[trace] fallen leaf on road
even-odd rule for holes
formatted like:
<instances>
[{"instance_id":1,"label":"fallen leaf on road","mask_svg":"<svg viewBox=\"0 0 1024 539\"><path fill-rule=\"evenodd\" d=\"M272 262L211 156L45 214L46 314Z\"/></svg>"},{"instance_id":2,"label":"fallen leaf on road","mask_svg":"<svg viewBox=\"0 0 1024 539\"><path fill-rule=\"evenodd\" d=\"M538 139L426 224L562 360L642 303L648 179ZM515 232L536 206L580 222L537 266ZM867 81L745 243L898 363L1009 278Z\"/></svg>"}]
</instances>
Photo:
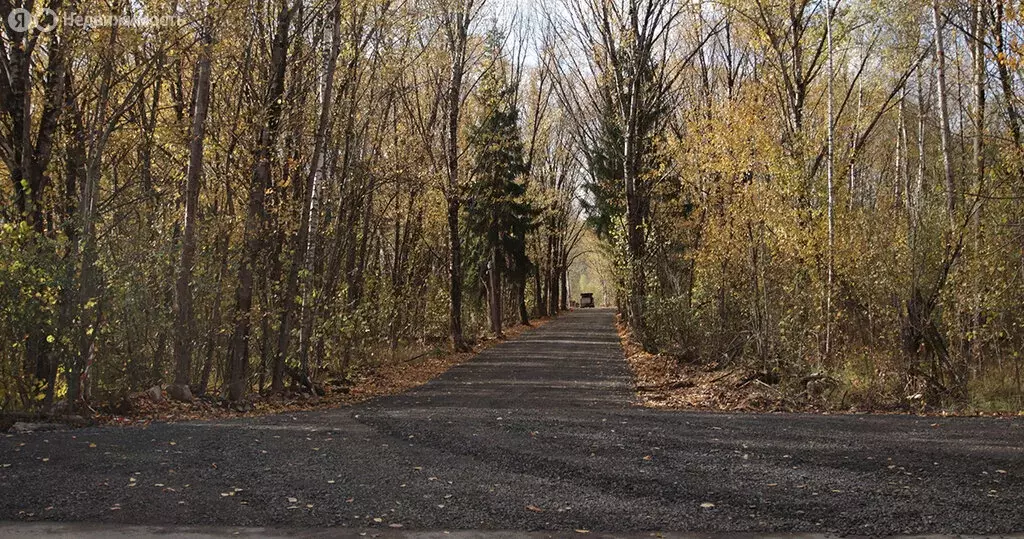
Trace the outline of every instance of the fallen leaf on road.
<instances>
[{"instance_id":1,"label":"fallen leaf on road","mask_svg":"<svg viewBox=\"0 0 1024 539\"><path fill-rule=\"evenodd\" d=\"M534 505L529 505L525 507L527 508L526 509L533 512L540 513L544 512L545 511L541 508Z\"/></svg>"},{"instance_id":2,"label":"fallen leaf on road","mask_svg":"<svg viewBox=\"0 0 1024 539\"><path fill-rule=\"evenodd\" d=\"M648 461L652 460L652 456L651 455L647 455L643 457L643 460Z\"/></svg>"}]
</instances>

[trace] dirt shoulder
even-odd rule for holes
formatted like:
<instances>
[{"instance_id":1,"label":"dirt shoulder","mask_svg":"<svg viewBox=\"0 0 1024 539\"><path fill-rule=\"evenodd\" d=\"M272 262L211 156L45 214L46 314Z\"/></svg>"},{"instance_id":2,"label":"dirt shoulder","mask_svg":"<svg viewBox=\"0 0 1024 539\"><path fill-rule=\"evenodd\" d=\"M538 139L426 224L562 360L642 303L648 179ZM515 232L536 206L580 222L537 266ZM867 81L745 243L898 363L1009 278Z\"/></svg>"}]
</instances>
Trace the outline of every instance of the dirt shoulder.
<instances>
[{"instance_id":1,"label":"dirt shoulder","mask_svg":"<svg viewBox=\"0 0 1024 539\"><path fill-rule=\"evenodd\" d=\"M832 414L907 414L929 416L1007 417L1024 415L1024 411L989 412L926 408L909 401L904 405L874 405L862 402L854 402L846 394L838 381L824 375L815 375L780 383L741 365L719 366L684 362L671 355L647 353L633 340L626 325L618 320L617 326L622 346L632 373L638 401L642 406L650 408L770 413L776 412Z\"/></svg>"},{"instance_id":2,"label":"dirt shoulder","mask_svg":"<svg viewBox=\"0 0 1024 539\"><path fill-rule=\"evenodd\" d=\"M477 342L472 351L461 353L428 353L408 359L386 362L356 371L343 383L329 383L323 388L325 394L318 396L296 391L287 391L279 395L264 396L257 394L250 395L244 406L237 408L218 397L211 396L197 399L189 403L175 401L168 398L165 386L157 399L154 389L133 394L117 405L99 405L91 408L87 416L46 417L29 414L14 414L0 417L0 432L18 427L34 430L49 430L59 425L76 427L94 424L140 426L155 422L169 422L248 417L308 410L317 410L357 404L374 398L398 394L427 383L450 369L471 359L481 352L503 341L487 338ZM505 330L506 340L533 330L549 322L550 318L533 319L530 326L516 325Z\"/></svg>"}]
</instances>

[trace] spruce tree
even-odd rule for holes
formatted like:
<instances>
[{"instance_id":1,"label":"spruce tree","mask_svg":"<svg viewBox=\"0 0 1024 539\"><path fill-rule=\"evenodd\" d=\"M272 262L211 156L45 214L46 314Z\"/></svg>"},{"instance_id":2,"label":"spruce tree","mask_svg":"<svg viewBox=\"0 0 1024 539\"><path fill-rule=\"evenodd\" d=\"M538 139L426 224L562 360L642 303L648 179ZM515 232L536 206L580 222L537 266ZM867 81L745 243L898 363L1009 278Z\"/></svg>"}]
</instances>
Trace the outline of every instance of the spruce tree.
<instances>
[{"instance_id":1,"label":"spruce tree","mask_svg":"<svg viewBox=\"0 0 1024 539\"><path fill-rule=\"evenodd\" d=\"M469 137L473 155L472 179L468 187L467 224L478 243L477 256L481 267L486 269L486 286L492 330L497 337L502 334L501 291L502 276L515 285L520 297L523 293L530 263L526 253L526 233L534 227L535 212L525 197L526 189L523 179L525 171L524 150L519 123L519 113L515 100L515 86L507 79L504 61L496 44L499 40L492 35L489 46L490 67L483 77L477 96L479 115Z\"/></svg>"}]
</instances>

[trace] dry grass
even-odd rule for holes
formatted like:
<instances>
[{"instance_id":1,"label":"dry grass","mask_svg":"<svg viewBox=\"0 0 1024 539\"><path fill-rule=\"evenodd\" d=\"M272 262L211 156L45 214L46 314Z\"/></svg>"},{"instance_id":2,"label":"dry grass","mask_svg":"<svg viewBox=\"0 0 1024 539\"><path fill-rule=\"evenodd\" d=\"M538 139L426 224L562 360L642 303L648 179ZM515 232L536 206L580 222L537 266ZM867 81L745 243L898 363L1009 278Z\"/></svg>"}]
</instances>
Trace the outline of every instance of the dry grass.
<instances>
[{"instance_id":1,"label":"dry grass","mask_svg":"<svg viewBox=\"0 0 1024 539\"><path fill-rule=\"evenodd\" d=\"M851 413L911 414L931 416L1024 416L1024 411L1016 411L1012 406L1001 409L981 409L976 407L957 409L925 409L908 405L894 406L890 399L868 398L863 389L848 385L842 381L829 378L830 383L798 381L778 384L765 383L756 372L737 365L725 368L685 362L676 357L645 352L633 341L626 325L620 321L617 326L627 361L633 373L637 397L642 406L654 408L758 412L793 412L838 414Z\"/></svg>"},{"instance_id":2,"label":"dry grass","mask_svg":"<svg viewBox=\"0 0 1024 539\"><path fill-rule=\"evenodd\" d=\"M626 324L618 323L619 332L629 365L633 373L638 397L643 406L655 408L676 408L727 411L793 411L796 407L779 389L752 378L748 371L711 368L680 362L677 358L665 355L647 353L631 340Z\"/></svg>"}]
</instances>

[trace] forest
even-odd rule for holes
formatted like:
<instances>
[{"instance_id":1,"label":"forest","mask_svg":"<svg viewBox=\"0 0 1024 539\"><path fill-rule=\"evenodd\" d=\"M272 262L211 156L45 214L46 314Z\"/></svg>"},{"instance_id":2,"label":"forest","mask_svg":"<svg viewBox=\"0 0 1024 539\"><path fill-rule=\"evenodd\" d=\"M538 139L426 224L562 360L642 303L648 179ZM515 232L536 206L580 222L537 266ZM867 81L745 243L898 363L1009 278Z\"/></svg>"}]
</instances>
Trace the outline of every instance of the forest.
<instances>
[{"instance_id":1,"label":"forest","mask_svg":"<svg viewBox=\"0 0 1024 539\"><path fill-rule=\"evenodd\" d=\"M1024 144L1021 111L1024 88L1024 10L1009 0L533 0L1 0L0 152L5 180L0 185L0 411L72 409L112 402L162 383L179 402L209 396L231 402L290 391L315 393L361 369L431 353L461 352L514 326L569 309L581 285L614 303L636 346L680 362L747 369L763 383L784 388L823 379L835 398L884 410L919 406L1010 411L1024 408Z\"/></svg>"}]
</instances>

